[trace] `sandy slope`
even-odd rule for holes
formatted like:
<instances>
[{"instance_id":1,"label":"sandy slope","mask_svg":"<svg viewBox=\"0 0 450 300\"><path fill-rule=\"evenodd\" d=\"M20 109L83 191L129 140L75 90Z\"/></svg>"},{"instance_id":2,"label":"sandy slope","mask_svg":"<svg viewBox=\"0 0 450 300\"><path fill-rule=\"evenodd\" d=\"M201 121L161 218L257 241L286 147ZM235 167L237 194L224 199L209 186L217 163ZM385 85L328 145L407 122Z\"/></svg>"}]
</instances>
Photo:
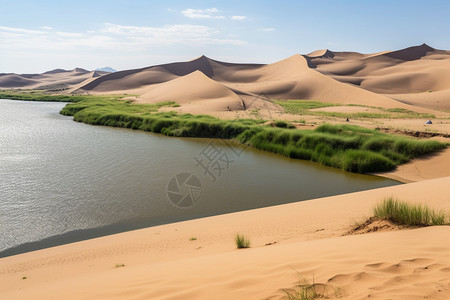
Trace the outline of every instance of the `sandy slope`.
<instances>
[{"instance_id":1,"label":"sandy slope","mask_svg":"<svg viewBox=\"0 0 450 300\"><path fill-rule=\"evenodd\" d=\"M195 71L187 75L162 83L149 86L136 102L139 103L154 103L166 101L173 101L182 105L192 111L193 106L201 106L201 110L220 111L233 110L233 111L245 109L243 101L238 95L228 88L220 83L213 80L200 71Z\"/></svg>"},{"instance_id":2,"label":"sandy slope","mask_svg":"<svg viewBox=\"0 0 450 300\"><path fill-rule=\"evenodd\" d=\"M415 182L430 179L450 176L450 148L449 148L437 153L423 157L417 158L405 164L398 166L395 170L377 174L378 175L403 182ZM448 139L443 139L442 142L449 142Z\"/></svg>"},{"instance_id":3,"label":"sandy slope","mask_svg":"<svg viewBox=\"0 0 450 300\"><path fill-rule=\"evenodd\" d=\"M364 54L353 52L333 52L329 50L319 50L304 56L297 54L275 63L265 65L225 63L202 56L191 61L166 64L139 69L118 72L101 77L79 88L78 92L99 93L125 93L141 95L140 102L150 102L163 98L169 98L183 105L178 111L221 115L224 107L235 107L228 104L228 100L216 101L223 96L223 86L227 86L244 101L244 105L257 98L257 108L264 107L264 103L272 99L307 99L327 102L364 105L388 108L404 108L415 111L430 113L430 109L447 109L450 105L446 98L450 87L450 52L433 49L425 44L396 51L388 51L371 54ZM181 89L185 88L185 80L174 80L188 75L194 72L200 72L217 83L214 90L210 81L208 85L208 95L216 104L208 105L204 97L194 97L195 94L204 95L205 79L198 75L196 80L189 80L192 85L189 90L189 105L186 107L186 97L179 98ZM164 92L166 96L157 95L153 98L153 91L157 89ZM171 88L161 88L166 82Z\"/></svg>"},{"instance_id":4,"label":"sandy slope","mask_svg":"<svg viewBox=\"0 0 450 300\"><path fill-rule=\"evenodd\" d=\"M450 295L450 261L449 226L344 236L354 223L370 215L373 205L385 197L392 195L408 202L426 203L435 208L450 211L450 202L447 194L450 177L415 183L230 214L154 227L76 243L0 259L0 277L2 296L6 299L240 299L277 299L284 294L280 289L294 288L298 274L322 284L328 284L330 298L337 296L335 291L345 299L396 299L421 299L427 296L433 299L448 299ZM252 249L236 250L232 238L236 232L244 233L251 238ZM188 240L194 235L195 241Z\"/></svg>"},{"instance_id":5,"label":"sandy slope","mask_svg":"<svg viewBox=\"0 0 450 300\"><path fill-rule=\"evenodd\" d=\"M57 69L40 74L0 74L0 88L4 88L6 89L13 88L36 89L67 89L74 90L73 87L78 85L78 89L81 86L80 83L84 83L83 85L87 83L89 79L96 78L105 74L108 72L94 71L91 72L80 68L76 68L70 71L59 69Z\"/></svg>"},{"instance_id":6,"label":"sandy slope","mask_svg":"<svg viewBox=\"0 0 450 300\"><path fill-rule=\"evenodd\" d=\"M58 69L41 74L0 74L0 88L35 88L62 89L66 92L97 94L112 93L123 93L137 95L140 102L153 102L163 99L178 102L182 106L176 111L219 115L231 119L235 114L224 113L224 108L249 111L250 107L260 109L270 106L278 113L281 109L269 102L274 99L306 99L327 102L364 105L387 108L403 108L419 112L433 113L435 109L450 109L449 93L450 89L450 52L436 49L424 44L404 49L368 54L353 52L334 52L327 49L315 51L307 55L296 54L281 61L265 65L259 64L230 63L222 62L202 56L190 61L171 63L117 72L94 78L86 70L78 69L67 71ZM237 97L242 103L240 108L237 104ZM187 89L188 96L180 90ZM205 76L198 76L199 71ZM198 75L188 76L194 73Z\"/></svg>"},{"instance_id":7,"label":"sandy slope","mask_svg":"<svg viewBox=\"0 0 450 300\"><path fill-rule=\"evenodd\" d=\"M449 109L450 103L446 96L450 87L450 51L437 50L425 44L396 51L388 51L366 55L348 52L332 52L328 50L326 55L320 57L318 52L307 55L316 68L320 72L344 83L349 83L375 93L383 94L411 105L435 109Z\"/></svg>"}]
</instances>

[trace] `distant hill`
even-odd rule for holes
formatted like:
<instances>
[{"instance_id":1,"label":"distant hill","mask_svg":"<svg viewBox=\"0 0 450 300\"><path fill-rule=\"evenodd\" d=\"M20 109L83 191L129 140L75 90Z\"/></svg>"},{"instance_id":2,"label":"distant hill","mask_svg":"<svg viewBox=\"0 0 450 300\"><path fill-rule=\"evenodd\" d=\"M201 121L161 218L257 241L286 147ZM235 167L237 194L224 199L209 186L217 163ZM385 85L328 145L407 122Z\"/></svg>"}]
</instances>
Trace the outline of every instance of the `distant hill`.
<instances>
[{"instance_id":1,"label":"distant hill","mask_svg":"<svg viewBox=\"0 0 450 300\"><path fill-rule=\"evenodd\" d=\"M98 68L94 70L96 71L100 71L113 73L118 71L110 67L101 67L103 68Z\"/></svg>"}]
</instances>

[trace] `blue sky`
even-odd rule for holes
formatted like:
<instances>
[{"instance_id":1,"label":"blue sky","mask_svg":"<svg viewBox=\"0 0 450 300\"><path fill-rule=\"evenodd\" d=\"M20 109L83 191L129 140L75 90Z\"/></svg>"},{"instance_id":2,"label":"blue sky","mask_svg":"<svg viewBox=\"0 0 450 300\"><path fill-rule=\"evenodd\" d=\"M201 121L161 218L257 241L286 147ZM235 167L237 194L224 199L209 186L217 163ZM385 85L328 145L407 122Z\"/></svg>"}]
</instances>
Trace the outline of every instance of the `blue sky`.
<instances>
[{"instance_id":1,"label":"blue sky","mask_svg":"<svg viewBox=\"0 0 450 300\"><path fill-rule=\"evenodd\" d=\"M189 60L204 54L211 58L225 61L271 63L297 53L305 54L318 49L326 48L337 51L356 51L366 53L399 49L425 42L431 46L440 49L450 49L450 1L385 0L371 1L358 0L286 1L128 1L110 0L106 1L0 0L2 15L0 19L0 72L37 73L56 68L72 69L76 67L91 69L108 66L118 69L138 68L161 63Z\"/></svg>"}]
</instances>

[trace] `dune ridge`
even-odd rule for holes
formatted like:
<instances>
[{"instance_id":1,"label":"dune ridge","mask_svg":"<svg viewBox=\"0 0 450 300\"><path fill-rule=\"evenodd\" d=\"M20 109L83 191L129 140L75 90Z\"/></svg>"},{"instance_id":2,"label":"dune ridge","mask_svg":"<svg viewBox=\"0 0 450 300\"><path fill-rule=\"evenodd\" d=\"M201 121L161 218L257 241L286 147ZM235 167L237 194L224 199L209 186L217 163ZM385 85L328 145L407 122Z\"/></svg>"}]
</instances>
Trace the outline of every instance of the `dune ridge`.
<instances>
[{"instance_id":1,"label":"dune ridge","mask_svg":"<svg viewBox=\"0 0 450 300\"><path fill-rule=\"evenodd\" d=\"M166 90L167 97L176 102L179 95L178 90L183 88L183 81L172 81L198 71L216 82L217 96L210 89L209 96L216 104L205 106L203 113L217 113L230 106L229 99L223 99L221 106L217 100L221 97L224 85L244 100L257 97L258 107L274 105L269 100L300 99L337 103L364 105L388 108L403 108L415 111L421 111L439 109L450 109L450 101L446 100L450 89L450 52L436 49L424 43L420 45L398 50L367 54L355 52L342 52L325 49L315 51L305 55L296 54L280 61L268 64L232 63L215 60L203 55L190 61L170 63L111 73L95 71L96 80L86 80L91 77L89 71L79 68L69 71L57 69L40 74L0 74L0 88L47 88L64 87L66 93L111 94L130 94L137 95L140 102L153 101L150 97L152 90L160 89L161 84L171 82L172 90ZM181 107L178 111L189 112L200 112L199 106L207 104L202 97L190 97L190 107ZM201 95L203 79L198 82L192 81L193 89L198 88Z\"/></svg>"},{"instance_id":2,"label":"dune ridge","mask_svg":"<svg viewBox=\"0 0 450 300\"><path fill-rule=\"evenodd\" d=\"M0 74L0 89L12 89L16 88L21 89L45 89L49 90L57 88L58 89L69 89L72 91L74 86L79 84L89 78L94 77L92 76L99 77L104 75L108 72L98 71L90 71L80 68L75 68L71 70L56 69L39 74Z\"/></svg>"}]
</instances>

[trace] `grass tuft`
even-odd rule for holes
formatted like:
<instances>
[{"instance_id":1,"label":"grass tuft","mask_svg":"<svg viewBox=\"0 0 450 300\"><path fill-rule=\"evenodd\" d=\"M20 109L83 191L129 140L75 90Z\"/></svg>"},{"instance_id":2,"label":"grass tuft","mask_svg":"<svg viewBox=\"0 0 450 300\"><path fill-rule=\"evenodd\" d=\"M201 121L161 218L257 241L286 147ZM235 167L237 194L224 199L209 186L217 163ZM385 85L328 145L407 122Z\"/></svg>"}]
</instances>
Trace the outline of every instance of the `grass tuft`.
<instances>
[{"instance_id":1,"label":"grass tuft","mask_svg":"<svg viewBox=\"0 0 450 300\"><path fill-rule=\"evenodd\" d=\"M196 237L192 237L188 240L192 241L196 241L198 239Z\"/></svg>"},{"instance_id":2,"label":"grass tuft","mask_svg":"<svg viewBox=\"0 0 450 300\"><path fill-rule=\"evenodd\" d=\"M236 234L235 236L235 240L236 246L238 249L249 248L250 246L250 240L242 234Z\"/></svg>"},{"instance_id":3,"label":"grass tuft","mask_svg":"<svg viewBox=\"0 0 450 300\"><path fill-rule=\"evenodd\" d=\"M342 297L340 289L336 289L332 286L327 284L319 284L315 283L314 278L311 281L301 275L302 274L297 273L298 281L294 289L286 290L288 289L283 289L285 296L288 300L312 300L320 298L329 298L330 296L338 298Z\"/></svg>"},{"instance_id":4,"label":"grass tuft","mask_svg":"<svg viewBox=\"0 0 450 300\"><path fill-rule=\"evenodd\" d=\"M416 205L403 202L391 197L389 197L379 204L373 210L375 217L386 219L398 225L413 226L425 226L446 225L446 217L444 213L440 211L436 211L429 208L425 205L416 204Z\"/></svg>"}]
</instances>

